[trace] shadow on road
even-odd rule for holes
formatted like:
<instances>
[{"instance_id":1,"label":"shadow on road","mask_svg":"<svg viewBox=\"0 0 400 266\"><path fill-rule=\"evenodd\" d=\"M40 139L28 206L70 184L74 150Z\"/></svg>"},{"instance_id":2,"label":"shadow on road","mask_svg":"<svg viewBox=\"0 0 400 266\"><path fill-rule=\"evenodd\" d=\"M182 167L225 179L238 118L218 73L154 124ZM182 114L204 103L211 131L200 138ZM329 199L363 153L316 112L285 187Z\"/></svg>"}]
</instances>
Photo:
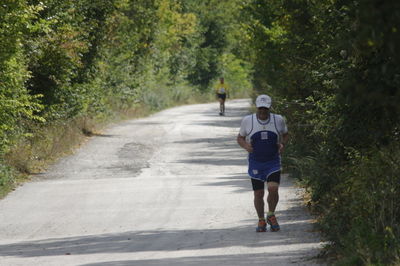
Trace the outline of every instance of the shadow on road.
<instances>
[{"instance_id":1,"label":"shadow on road","mask_svg":"<svg viewBox=\"0 0 400 266\"><path fill-rule=\"evenodd\" d=\"M220 177L215 178L215 180L207 182L202 183L201 186L206 186L211 187L215 186L232 187L236 189L232 192L241 193L251 193L252 191L252 187L251 183L250 178L245 171L247 171L247 168L244 168L244 173L233 174L228 176ZM285 181L283 177L280 186L281 189L289 187L292 187L292 183L286 182ZM284 178L288 178L290 177L286 177Z\"/></svg>"},{"instance_id":2,"label":"shadow on road","mask_svg":"<svg viewBox=\"0 0 400 266\"><path fill-rule=\"evenodd\" d=\"M202 256L191 257L169 258L158 259L140 260L111 261L107 262L93 263L87 264L83 264L80 266L130 266L134 265L149 266L181 265L201 265L205 266L224 265L249 265L249 261L251 261L251 265L282 265L283 258L287 256L297 257L300 255L299 252L293 251L295 252L288 252L285 254L280 254L268 255L260 253L233 255ZM296 261L292 262L296 264Z\"/></svg>"},{"instance_id":3,"label":"shadow on road","mask_svg":"<svg viewBox=\"0 0 400 266\"><path fill-rule=\"evenodd\" d=\"M178 259L105 262L85 265L133 265L137 263L141 265L191 265L191 263L198 265L221 265L216 262L229 260L233 262L246 261L246 256L251 256L254 263L254 256L260 256L260 262L268 255L268 265L274 265L275 259L278 264L281 255L279 251L280 247L293 245L292 251L285 251L284 256L304 257L304 244L319 244L315 237L305 239L302 231L307 230L309 221L296 220L293 216L299 211L303 211L300 206L294 206L293 210L289 209L284 212L280 213L282 231L275 233L270 232L259 234L255 233L252 229L254 221L242 221L249 225L218 229L159 230L138 231L71 237L36 240L0 245L0 256L25 257L35 257L52 256L75 255L125 253L160 251L208 250L220 248L227 248L244 247L255 248L264 247L267 254L248 254L215 256L183 257ZM200 259L205 263L199 264ZM246 265L245 263L235 265Z\"/></svg>"},{"instance_id":4,"label":"shadow on road","mask_svg":"<svg viewBox=\"0 0 400 266\"><path fill-rule=\"evenodd\" d=\"M216 181L202 183L201 186L217 186L230 187L234 187L236 190L233 192L242 193L250 193L252 190L251 183L249 177L244 173L242 174L238 174L236 175L234 174L227 177L219 177L214 180Z\"/></svg>"}]
</instances>

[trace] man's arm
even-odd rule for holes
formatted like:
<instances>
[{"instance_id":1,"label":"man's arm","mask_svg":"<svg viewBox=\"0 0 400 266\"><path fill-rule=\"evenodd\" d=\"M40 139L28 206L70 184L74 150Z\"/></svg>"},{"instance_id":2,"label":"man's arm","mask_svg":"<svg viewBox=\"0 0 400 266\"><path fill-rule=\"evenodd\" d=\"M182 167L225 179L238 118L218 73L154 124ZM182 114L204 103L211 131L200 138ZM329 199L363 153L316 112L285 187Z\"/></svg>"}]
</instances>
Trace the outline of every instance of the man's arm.
<instances>
[{"instance_id":1,"label":"man's arm","mask_svg":"<svg viewBox=\"0 0 400 266\"><path fill-rule=\"evenodd\" d=\"M244 149L250 153L254 152L253 151L253 148L250 143L246 142L246 141L245 137L240 135L241 134L238 134L237 139L237 143Z\"/></svg>"},{"instance_id":2,"label":"man's arm","mask_svg":"<svg viewBox=\"0 0 400 266\"><path fill-rule=\"evenodd\" d=\"M277 144L279 145L279 153L282 153L284 151L284 147L285 147L289 139L289 134L287 133L286 133L282 134L282 136L281 143Z\"/></svg>"}]
</instances>

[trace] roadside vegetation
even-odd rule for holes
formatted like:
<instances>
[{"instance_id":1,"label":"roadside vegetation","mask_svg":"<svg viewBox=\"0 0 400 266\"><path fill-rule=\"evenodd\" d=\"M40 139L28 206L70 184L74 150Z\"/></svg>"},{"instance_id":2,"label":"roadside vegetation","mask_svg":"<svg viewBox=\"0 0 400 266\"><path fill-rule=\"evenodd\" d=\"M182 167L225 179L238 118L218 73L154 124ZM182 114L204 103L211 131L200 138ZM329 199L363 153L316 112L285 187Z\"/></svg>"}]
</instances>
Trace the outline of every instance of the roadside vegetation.
<instances>
[{"instance_id":1,"label":"roadside vegetation","mask_svg":"<svg viewBox=\"0 0 400 266\"><path fill-rule=\"evenodd\" d=\"M290 0L278 1L254 0L243 11L246 18L250 43L248 47L254 70L254 86L257 92L271 93L276 101L276 109L285 115L291 130L291 141L288 146L284 164L289 172L301 181L311 195L310 204L318 216L320 228L330 245L325 250L340 265L400 265L400 259L400 71L400 54L397 50L400 44L400 2L371 0L353 1L324 1Z\"/></svg>"},{"instance_id":2,"label":"roadside vegetation","mask_svg":"<svg viewBox=\"0 0 400 266\"><path fill-rule=\"evenodd\" d=\"M201 0L3 0L0 9L0 197L15 187L21 179L42 170L56 158L69 153L89 136L100 133L107 124L129 118L138 117L175 105L214 100L213 83L222 75L231 86L233 97L252 97L260 93L270 94L274 101L274 111L284 114L288 121L292 138L283 161L286 170L301 182L311 196L309 204L318 217L319 227L329 244L324 251L337 265L398 265L400 261L400 72L400 1L362 0L347 1L331 0L233 0L229 1Z\"/></svg>"}]
</instances>

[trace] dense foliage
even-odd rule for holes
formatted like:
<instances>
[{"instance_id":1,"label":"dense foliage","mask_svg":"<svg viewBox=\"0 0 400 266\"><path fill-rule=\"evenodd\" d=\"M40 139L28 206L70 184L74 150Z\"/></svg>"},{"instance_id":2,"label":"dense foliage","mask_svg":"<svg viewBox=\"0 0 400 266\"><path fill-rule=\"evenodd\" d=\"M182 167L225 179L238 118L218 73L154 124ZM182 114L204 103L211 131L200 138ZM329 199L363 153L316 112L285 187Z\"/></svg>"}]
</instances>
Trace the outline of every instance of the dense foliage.
<instances>
[{"instance_id":1,"label":"dense foliage","mask_svg":"<svg viewBox=\"0 0 400 266\"><path fill-rule=\"evenodd\" d=\"M395 1L364 0L356 1L324 1L290 0L278 1L252 0L244 11L244 17L251 19L247 26L255 72L254 81L257 91L273 94L278 99L276 108L285 114L291 126L292 139L286 163L290 165L290 171L302 180L311 193L313 205L321 216L321 228L345 264L389 264L398 262L400 254L400 197L399 145L400 125L400 75L400 57L396 49L400 44L399 28L400 16L400 3Z\"/></svg>"}]
</instances>

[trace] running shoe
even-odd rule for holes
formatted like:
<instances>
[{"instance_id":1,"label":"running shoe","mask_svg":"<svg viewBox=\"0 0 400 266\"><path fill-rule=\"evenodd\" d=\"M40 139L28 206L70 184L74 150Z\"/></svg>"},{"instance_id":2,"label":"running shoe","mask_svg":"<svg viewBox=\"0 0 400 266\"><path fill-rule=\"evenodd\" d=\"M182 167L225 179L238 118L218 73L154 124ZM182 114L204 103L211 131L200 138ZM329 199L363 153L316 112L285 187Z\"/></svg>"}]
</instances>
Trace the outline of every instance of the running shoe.
<instances>
[{"instance_id":1,"label":"running shoe","mask_svg":"<svg viewBox=\"0 0 400 266\"><path fill-rule=\"evenodd\" d=\"M267 228L266 230L266 227L267 226L265 220L259 220L258 225L256 229L256 232L266 232Z\"/></svg>"},{"instance_id":2,"label":"running shoe","mask_svg":"<svg viewBox=\"0 0 400 266\"><path fill-rule=\"evenodd\" d=\"M280 227L275 216L276 215L270 215L272 216L267 216L267 222L270 226L270 230L273 232L279 231L280 229Z\"/></svg>"}]
</instances>

